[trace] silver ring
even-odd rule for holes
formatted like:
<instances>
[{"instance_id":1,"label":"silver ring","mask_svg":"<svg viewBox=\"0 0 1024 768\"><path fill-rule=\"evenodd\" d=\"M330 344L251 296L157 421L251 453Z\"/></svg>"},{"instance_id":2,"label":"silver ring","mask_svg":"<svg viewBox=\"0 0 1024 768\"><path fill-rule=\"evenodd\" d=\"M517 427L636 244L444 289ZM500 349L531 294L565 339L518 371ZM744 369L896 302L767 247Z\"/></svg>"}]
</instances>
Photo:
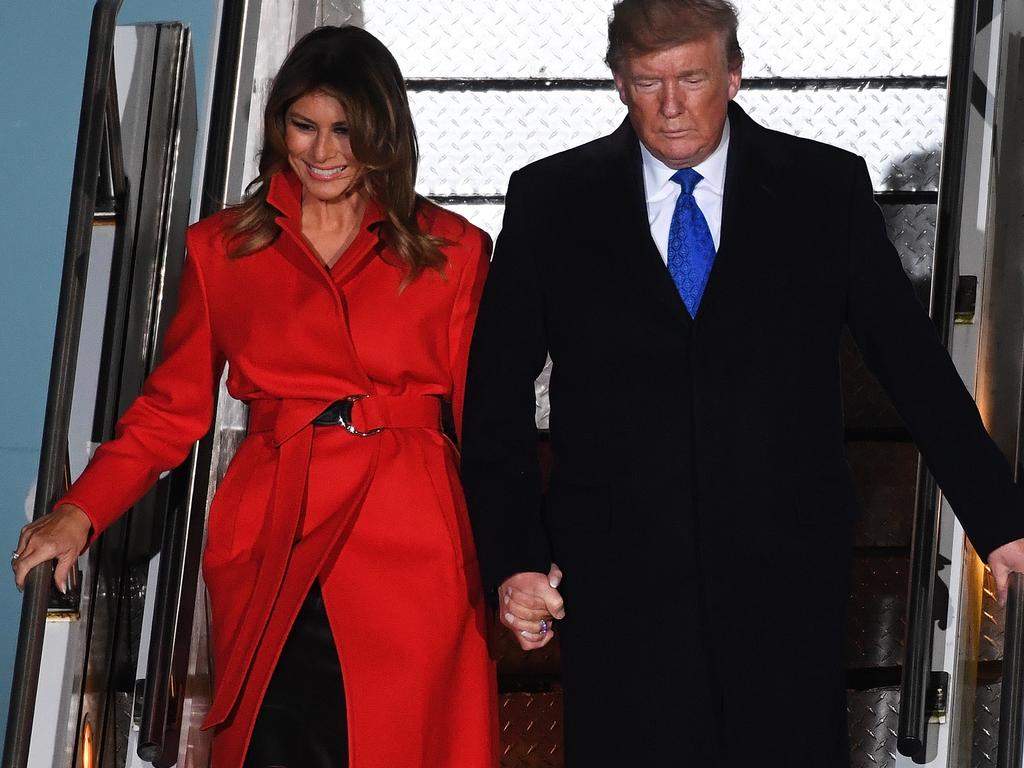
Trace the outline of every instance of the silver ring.
<instances>
[{"instance_id":1,"label":"silver ring","mask_svg":"<svg viewBox=\"0 0 1024 768\"><path fill-rule=\"evenodd\" d=\"M548 632L550 627L546 619L542 619L540 622L539 634L544 635Z\"/></svg>"},{"instance_id":2,"label":"silver ring","mask_svg":"<svg viewBox=\"0 0 1024 768\"><path fill-rule=\"evenodd\" d=\"M11 560L14 561L19 559L21 555L20 554L17 550L16 550L12 552L11 556Z\"/></svg>"}]
</instances>

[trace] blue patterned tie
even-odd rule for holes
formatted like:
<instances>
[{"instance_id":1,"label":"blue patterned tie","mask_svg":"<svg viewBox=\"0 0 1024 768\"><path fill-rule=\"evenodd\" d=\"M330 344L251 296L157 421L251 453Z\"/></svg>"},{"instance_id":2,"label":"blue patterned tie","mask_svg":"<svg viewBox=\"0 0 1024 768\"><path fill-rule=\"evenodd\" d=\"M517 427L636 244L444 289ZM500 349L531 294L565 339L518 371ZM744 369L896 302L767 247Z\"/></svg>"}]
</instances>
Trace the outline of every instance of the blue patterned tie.
<instances>
[{"instance_id":1,"label":"blue patterned tie","mask_svg":"<svg viewBox=\"0 0 1024 768\"><path fill-rule=\"evenodd\" d=\"M673 213L669 234L667 254L668 269L680 295L691 316L695 318L715 257L715 246L706 220L693 195L693 190L703 177L690 167L676 172L671 179L682 188Z\"/></svg>"}]
</instances>

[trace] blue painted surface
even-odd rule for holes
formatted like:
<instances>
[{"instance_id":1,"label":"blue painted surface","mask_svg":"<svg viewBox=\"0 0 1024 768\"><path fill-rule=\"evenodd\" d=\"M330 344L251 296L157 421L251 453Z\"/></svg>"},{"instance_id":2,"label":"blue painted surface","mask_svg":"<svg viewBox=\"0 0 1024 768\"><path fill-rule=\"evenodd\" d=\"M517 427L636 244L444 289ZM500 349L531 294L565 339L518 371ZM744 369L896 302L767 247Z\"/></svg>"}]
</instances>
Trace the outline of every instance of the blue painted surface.
<instances>
[{"instance_id":1,"label":"blue painted surface","mask_svg":"<svg viewBox=\"0 0 1024 768\"><path fill-rule=\"evenodd\" d=\"M60 280L70 190L92 4L83 0L1 0L0 9L0 209L4 231L0 247L2 278L0 282L0 553L13 548L24 517L25 497L36 475ZM203 105L213 36L217 0L125 0L119 20L120 24L179 19L192 26L200 109ZM0 578L0 734L5 726L21 599L10 578Z\"/></svg>"}]
</instances>

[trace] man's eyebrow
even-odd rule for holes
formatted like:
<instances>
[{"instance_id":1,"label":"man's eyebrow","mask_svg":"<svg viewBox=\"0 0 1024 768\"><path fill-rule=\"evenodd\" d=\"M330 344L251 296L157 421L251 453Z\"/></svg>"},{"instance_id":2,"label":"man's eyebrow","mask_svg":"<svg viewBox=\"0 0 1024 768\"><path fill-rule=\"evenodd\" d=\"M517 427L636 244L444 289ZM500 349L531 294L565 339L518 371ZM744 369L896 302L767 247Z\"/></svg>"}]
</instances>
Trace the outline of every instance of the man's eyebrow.
<instances>
[{"instance_id":1,"label":"man's eyebrow","mask_svg":"<svg viewBox=\"0 0 1024 768\"><path fill-rule=\"evenodd\" d=\"M675 79L699 76L708 77L708 70L704 68L694 68L674 73L671 77ZM664 79L662 75L639 73L633 73L630 78L632 81L645 80L660 80Z\"/></svg>"}]
</instances>

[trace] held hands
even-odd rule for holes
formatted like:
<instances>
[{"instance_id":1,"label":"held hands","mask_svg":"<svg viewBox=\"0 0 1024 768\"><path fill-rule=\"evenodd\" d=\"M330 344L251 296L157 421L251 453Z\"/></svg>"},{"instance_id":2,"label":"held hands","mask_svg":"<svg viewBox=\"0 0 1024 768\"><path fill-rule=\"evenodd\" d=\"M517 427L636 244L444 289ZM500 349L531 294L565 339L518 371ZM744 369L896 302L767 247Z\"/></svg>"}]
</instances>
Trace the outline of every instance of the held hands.
<instances>
[{"instance_id":1,"label":"held hands","mask_svg":"<svg viewBox=\"0 0 1024 768\"><path fill-rule=\"evenodd\" d=\"M53 578L58 590L65 592L69 576L78 557L88 542L92 522L78 506L62 504L50 513L23 527L16 550L12 555L12 566L18 588L23 589L27 574L38 564L52 560L57 560Z\"/></svg>"},{"instance_id":2,"label":"held hands","mask_svg":"<svg viewBox=\"0 0 1024 768\"><path fill-rule=\"evenodd\" d=\"M565 615L563 601L557 589L562 577L560 569L553 563L547 575L537 572L518 573L505 580L499 588L499 615L502 623L513 632L522 650L533 650L545 646L554 635L552 624L554 619L562 619Z\"/></svg>"},{"instance_id":3,"label":"held hands","mask_svg":"<svg viewBox=\"0 0 1024 768\"><path fill-rule=\"evenodd\" d=\"M1024 539L1018 539L998 547L989 554L988 563L995 581L998 600L1001 606L1006 604L1009 575L1012 572L1024 573Z\"/></svg>"}]
</instances>

